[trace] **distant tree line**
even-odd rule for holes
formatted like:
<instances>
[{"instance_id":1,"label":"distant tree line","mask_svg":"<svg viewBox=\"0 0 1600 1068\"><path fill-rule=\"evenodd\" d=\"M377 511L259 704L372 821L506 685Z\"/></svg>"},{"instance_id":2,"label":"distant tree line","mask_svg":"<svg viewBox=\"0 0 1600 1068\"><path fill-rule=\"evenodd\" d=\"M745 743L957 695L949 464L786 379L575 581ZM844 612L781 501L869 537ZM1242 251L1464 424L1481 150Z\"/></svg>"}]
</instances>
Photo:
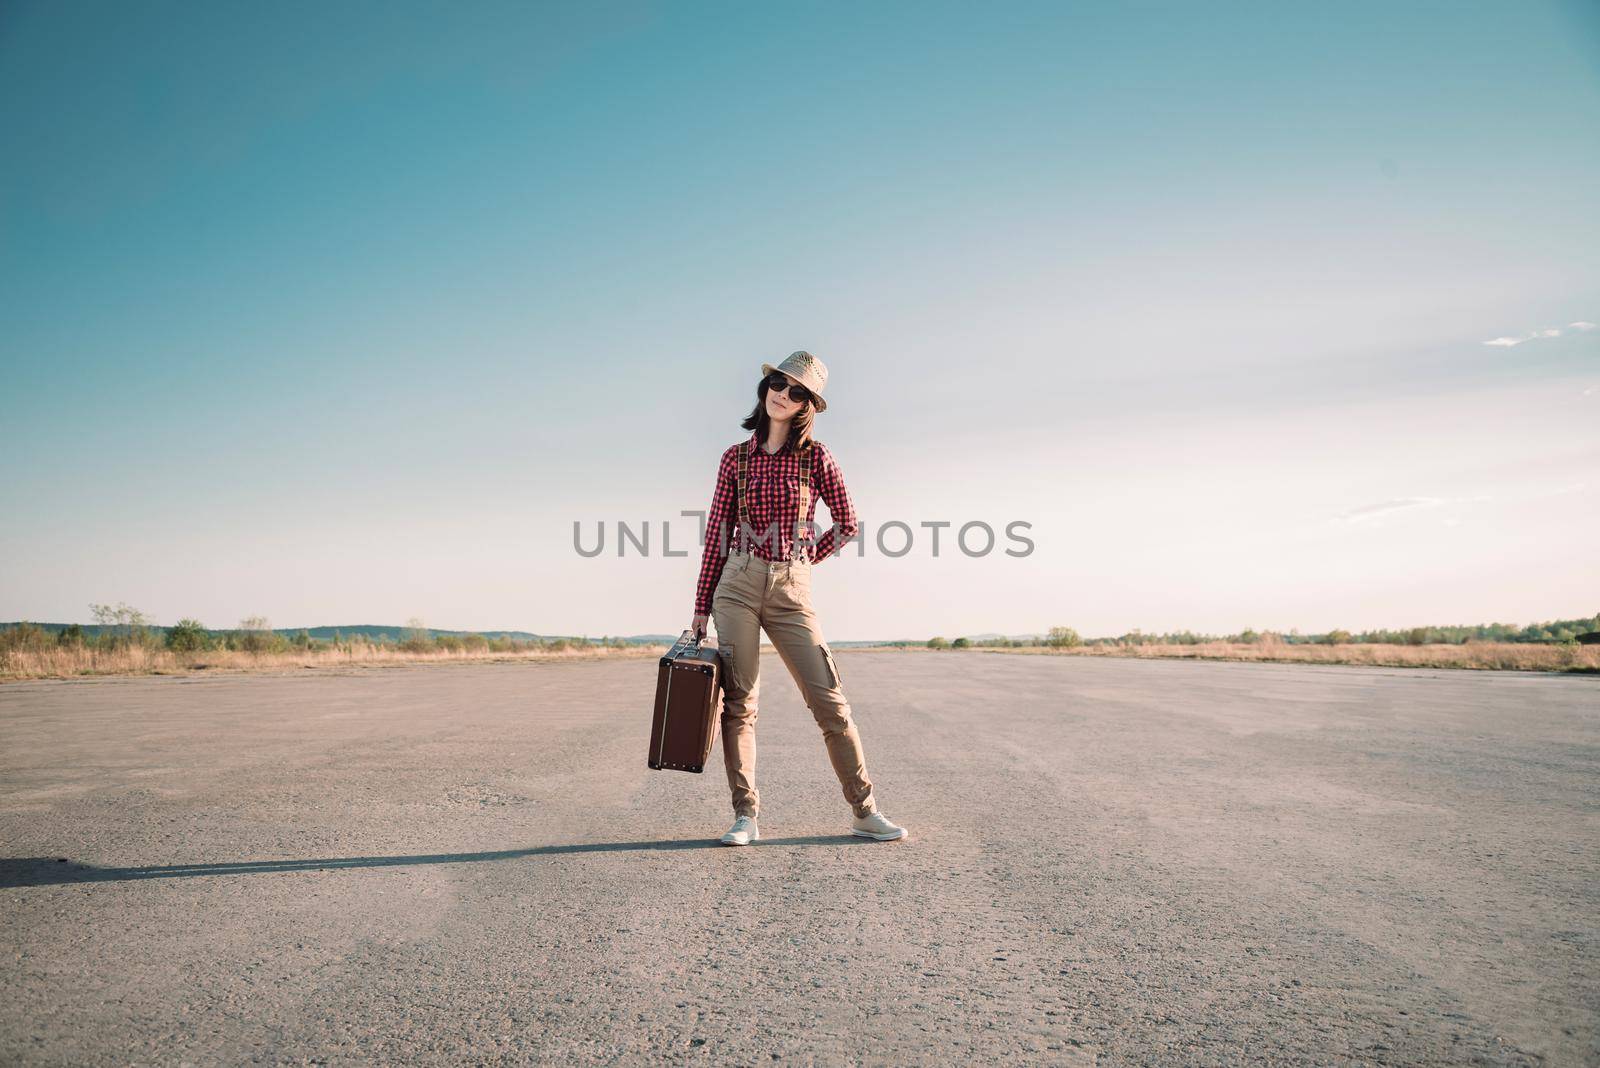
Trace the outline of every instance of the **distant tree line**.
<instances>
[{"instance_id":1,"label":"distant tree line","mask_svg":"<svg viewBox=\"0 0 1600 1068\"><path fill-rule=\"evenodd\" d=\"M1019 648L1036 647L1195 645L1218 642L1238 644L1386 644L1397 645L1464 644L1472 641L1550 644L1575 644L1580 635L1600 633L1600 612L1591 617L1518 626L1498 623L1370 630L1353 633L1340 628L1324 633L1301 634L1296 628L1286 633L1248 629L1234 634L1214 635L1187 631L1148 634L1137 628L1119 636L1082 639L1072 627L1054 626L1046 635L1026 638L946 638L939 635L924 642L893 642L885 644L902 646L921 645L935 649L975 647Z\"/></svg>"},{"instance_id":2,"label":"distant tree line","mask_svg":"<svg viewBox=\"0 0 1600 1068\"><path fill-rule=\"evenodd\" d=\"M633 643L622 637L519 637L504 633L463 633L431 630L415 617L396 636L374 626L346 635L335 629L330 636L314 636L307 630L274 630L265 617L251 616L229 630L212 630L193 618L182 619L170 627L155 626L143 612L121 603L89 606L96 624L55 626L24 622L0 625L0 650L76 645L110 650L138 646L188 653L223 650L273 654L323 649L351 652L358 646L390 647L409 652L515 652L626 647ZM1385 644L1398 645L1463 644L1473 641L1575 645L1580 635L1600 633L1600 612L1593 617L1516 626L1498 623L1369 630L1354 633L1341 629L1309 634L1248 629L1235 634L1214 635L1191 632L1146 633L1136 628L1120 636L1083 639L1072 627L1054 626L1045 635L1023 638L987 637L885 642L889 646L924 646L934 649L1106 646L1189 645L1217 642L1240 644Z\"/></svg>"},{"instance_id":3,"label":"distant tree line","mask_svg":"<svg viewBox=\"0 0 1600 1068\"><path fill-rule=\"evenodd\" d=\"M363 633L343 634L336 629L329 637L314 637L307 629L274 631L266 617L254 616L241 620L236 628L214 631L196 619L186 618L169 627L155 626L146 614L125 604L90 606L95 625L41 625L29 622L0 625L0 652L16 649L41 649L51 646L80 646L110 651L132 647L165 648L183 654L222 650L262 654L282 654L294 651L327 650L353 653L358 646L389 647L408 652L555 652L631 646L623 637L519 637L504 633L466 633L433 631L415 618L395 637L377 628L362 628Z\"/></svg>"}]
</instances>

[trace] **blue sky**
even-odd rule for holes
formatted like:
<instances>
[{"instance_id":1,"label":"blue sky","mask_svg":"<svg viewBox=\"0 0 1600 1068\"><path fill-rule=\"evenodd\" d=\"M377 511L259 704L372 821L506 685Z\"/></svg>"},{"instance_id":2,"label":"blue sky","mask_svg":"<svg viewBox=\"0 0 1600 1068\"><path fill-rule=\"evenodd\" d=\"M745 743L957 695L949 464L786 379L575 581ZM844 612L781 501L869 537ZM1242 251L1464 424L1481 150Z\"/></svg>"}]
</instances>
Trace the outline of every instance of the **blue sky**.
<instances>
[{"instance_id":1,"label":"blue sky","mask_svg":"<svg viewBox=\"0 0 1600 1068\"><path fill-rule=\"evenodd\" d=\"M423 618L435 626L601 634L673 631L687 624L696 560L577 557L572 522L675 522L674 545L690 541L721 449L739 437L760 363L806 347L833 369L820 435L838 454L864 521L1033 523L1027 559L867 555L818 567L817 605L836 640L995 631L1367 626L1588 615L1600 608L1600 571L1592 552L1600 442L1600 298L1600 15L1592 5L1495 2L1390 5L814 5L797 12L744 5L10 5L0 17L0 415L13 448L0 493L0 619L83 620L89 601L130 601L167 623L191 614L216 627L259 613L284 626Z\"/></svg>"}]
</instances>

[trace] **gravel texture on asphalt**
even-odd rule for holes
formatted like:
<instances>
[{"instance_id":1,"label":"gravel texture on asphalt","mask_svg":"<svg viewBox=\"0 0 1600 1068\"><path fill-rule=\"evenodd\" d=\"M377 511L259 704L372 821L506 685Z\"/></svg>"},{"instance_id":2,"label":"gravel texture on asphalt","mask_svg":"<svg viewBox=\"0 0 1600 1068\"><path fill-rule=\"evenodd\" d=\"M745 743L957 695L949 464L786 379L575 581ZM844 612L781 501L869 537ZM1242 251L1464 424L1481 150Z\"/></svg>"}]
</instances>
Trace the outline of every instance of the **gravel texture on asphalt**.
<instances>
[{"instance_id":1,"label":"gravel texture on asphalt","mask_svg":"<svg viewBox=\"0 0 1600 1068\"><path fill-rule=\"evenodd\" d=\"M762 841L744 849L716 844L732 818L718 751L704 776L645 768L655 661L436 666L270 675L28 682L0 686L0 1062L32 1064L477 1062L815 1064L1011 1061L1077 1064L1600 1064L1600 679L1514 673L861 651L838 656L882 809L912 834L889 844L848 837L849 814L816 727L778 659L765 657L758 738Z\"/></svg>"}]
</instances>

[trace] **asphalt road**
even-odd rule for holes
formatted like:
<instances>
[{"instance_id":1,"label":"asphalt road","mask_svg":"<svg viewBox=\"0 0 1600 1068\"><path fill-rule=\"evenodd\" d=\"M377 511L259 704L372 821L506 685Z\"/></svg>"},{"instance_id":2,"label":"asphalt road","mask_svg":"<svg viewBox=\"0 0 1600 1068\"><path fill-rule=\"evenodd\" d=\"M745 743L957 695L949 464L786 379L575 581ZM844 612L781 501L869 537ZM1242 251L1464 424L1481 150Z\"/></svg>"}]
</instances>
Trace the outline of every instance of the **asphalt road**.
<instances>
[{"instance_id":1,"label":"asphalt road","mask_svg":"<svg viewBox=\"0 0 1600 1068\"><path fill-rule=\"evenodd\" d=\"M9 1064L474 1062L919 1063L985 1060L1067 1063L1600 1064L1600 681L1517 673L853 651L839 656L882 809L912 831L906 842L879 843L845 837L849 815L816 728L777 659L765 661L759 761L764 841L742 850L714 843L732 817L720 768L701 776L645 768L653 661L403 668L278 676L83 680L0 686L0 1061Z\"/></svg>"}]
</instances>

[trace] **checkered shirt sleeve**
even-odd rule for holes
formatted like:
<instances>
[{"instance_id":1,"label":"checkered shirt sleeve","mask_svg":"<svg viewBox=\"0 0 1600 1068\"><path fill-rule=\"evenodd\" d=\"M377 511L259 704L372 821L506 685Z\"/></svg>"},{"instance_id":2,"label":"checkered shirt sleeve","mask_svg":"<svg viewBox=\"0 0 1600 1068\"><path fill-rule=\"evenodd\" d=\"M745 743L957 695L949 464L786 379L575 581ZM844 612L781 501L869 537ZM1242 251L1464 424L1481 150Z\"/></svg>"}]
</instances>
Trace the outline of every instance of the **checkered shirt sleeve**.
<instances>
[{"instance_id":1,"label":"checkered shirt sleeve","mask_svg":"<svg viewBox=\"0 0 1600 1068\"><path fill-rule=\"evenodd\" d=\"M695 592L694 615L709 615L714 592L720 578L721 564L732 541L736 522L737 445L727 449L722 455L706 520L704 550Z\"/></svg>"},{"instance_id":2,"label":"checkered shirt sleeve","mask_svg":"<svg viewBox=\"0 0 1600 1068\"><path fill-rule=\"evenodd\" d=\"M818 495L828 508L832 524L817 540L811 555L812 563L819 562L838 550L843 543L857 534L859 530L858 519L842 473L832 452L819 442L814 459L813 482Z\"/></svg>"}]
</instances>

